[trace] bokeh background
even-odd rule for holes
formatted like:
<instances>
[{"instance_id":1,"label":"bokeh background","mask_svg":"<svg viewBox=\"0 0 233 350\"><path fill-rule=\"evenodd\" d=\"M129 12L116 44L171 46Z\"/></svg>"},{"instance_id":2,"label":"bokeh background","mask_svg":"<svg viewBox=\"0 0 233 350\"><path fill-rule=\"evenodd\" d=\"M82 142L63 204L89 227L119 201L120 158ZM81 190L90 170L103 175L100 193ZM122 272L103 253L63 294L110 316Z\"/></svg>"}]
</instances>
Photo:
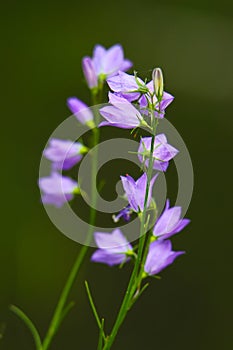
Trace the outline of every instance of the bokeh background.
<instances>
[{"instance_id":1,"label":"bokeh background","mask_svg":"<svg viewBox=\"0 0 233 350\"><path fill-rule=\"evenodd\" d=\"M119 334L113 349L157 349L202 350L233 349L232 322L232 248L233 240L231 220L232 214L232 177L231 173L233 86L232 66L233 56L232 37L233 33L232 14L233 7L230 1L203 0L135 1L100 2L62 1L53 2L43 1L13 1L2 3L1 20L1 160L1 203L0 268L0 334L4 333L0 340L0 348L4 350L30 350L35 348L27 328L7 308L12 303L21 307L34 321L43 335L45 332L64 282L80 247L60 233L49 220L40 202L37 185L38 169L42 150L50 134L59 123L69 116L65 101L67 97L75 95L89 103L89 95L82 75L80 62L83 55L90 54L94 45L99 42L107 47L119 42L123 45L127 57L133 61L136 69L144 74L156 66L161 66L165 73L167 90L175 95L175 101L168 111L167 116L180 132L191 154L195 175L195 188L193 198L188 214L193 223L184 232L173 240L176 248L185 249L187 254L164 272L162 281L154 281L129 315ZM90 263L88 256L70 296L78 303L65 321L51 348L55 350L74 349L92 350L96 348L98 332L84 290L84 279L89 280L100 314L106 318L106 328L110 330L126 286L130 267L120 270Z\"/></svg>"}]
</instances>

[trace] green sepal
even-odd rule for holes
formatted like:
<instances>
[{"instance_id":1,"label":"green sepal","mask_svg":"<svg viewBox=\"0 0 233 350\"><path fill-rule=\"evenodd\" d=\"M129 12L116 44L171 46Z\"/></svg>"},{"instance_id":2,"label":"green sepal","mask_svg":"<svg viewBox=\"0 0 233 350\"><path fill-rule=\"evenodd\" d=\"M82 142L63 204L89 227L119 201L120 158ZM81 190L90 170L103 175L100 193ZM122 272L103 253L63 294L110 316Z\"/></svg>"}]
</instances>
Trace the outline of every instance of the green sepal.
<instances>
[{"instance_id":1,"label":"green sepal","mask_svg":"<svg viewBox=\"0 0 233 350\"><path fill-rule=\"evenodd\" d=\"M94 129L96 126L94 121L92 120L88 120L90 121L86 122L86 124L90 129Z\"/></svg>"},{"instance_id":2,"label":"green sepal","mask_svg":"<svg viewBox=\"0 0 233 350\"><path fill-rule=\"evenodd\" d=\"M73 190L73 194L81 194L81 191L79 186L78 186Z\"/></svg>"},{"instance_id":3,"label":"green sepal","mask_svg":"<svg viewBox=\"0 0 233 350\"><path fill-rule=\"evenodd\" d=\"M82 145L82 148L80 150L80 154L84 154L88 152L89 150L89 148L84 145Z\"/></svg>"}]
</instances>

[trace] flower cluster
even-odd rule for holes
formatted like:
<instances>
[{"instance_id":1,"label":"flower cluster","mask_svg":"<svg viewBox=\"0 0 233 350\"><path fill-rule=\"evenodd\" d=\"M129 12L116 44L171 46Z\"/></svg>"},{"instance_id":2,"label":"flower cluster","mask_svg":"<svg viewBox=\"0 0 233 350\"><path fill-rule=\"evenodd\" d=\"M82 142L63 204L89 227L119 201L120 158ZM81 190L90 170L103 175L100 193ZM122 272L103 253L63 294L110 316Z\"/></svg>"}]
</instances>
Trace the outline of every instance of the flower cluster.
<instances>
[{"instance_id":1,"label":"flower cluster","mask_svg":"<svg viewBox=\"0 0 233 350\"><path fill-rule=\"evenodd\" d=\"M69 170L78 163L79 163L83 155L89 149L79 142L73 142L69 140L55 139L50 139L48 146L43 153L44 157L51 161L51 172L50 176L41 178L39 180L39 186L42 193L42 197L41 198L43 203L53 205L59 208L63 206L67 201L71 201L75 194L79 194L80 192L78 183L74 180L67 176L62 176L62 171Z\"/></svg>"},{"instance_id":2,"label":"flower cluster","mask_svg":"<svg viewBox=\"0 0 233 350\"><path fill-rule=\"evenodd\" d=\"M98 244L99 249L94 252L91 259L93 262L97 262L104 263L110 266L121 264L129 261L131 257L135 258L133 248L128 242L125 237L118 228L111 233L95 232L95 239L97 246ZM156 275L165 268L173 263L176 258L180 255L185 253L181 251L176 252L172 250L172 245L170 240L158 240L151 243L149 249L146 261L144 267L144 277L148 276Z\"/></svg>"},{"instance_id":3,"label":"flower cluster","mask_svg":"<svg viewBox=\"0 0 233 350\"><path fill-rule=\"evenodd\" d=\"M160 119L165 117L166 108L171 104L174 98L170 93L164 91L163 75L160 68L154 69L151 80L147 83L135 74L131 75L124 72L133 66L130 60L124 58L123 48L119 45L115 45L108 49L98 44L94 49L92 57L85 56L82 62L83 72L88 86L95 97L102 88L105 80L110 89L108 95L110 103L99 110L100 114L104 119L96 127L110 126L125 129L134 129L141 126L149 132L148 136L141 138L137 153L138 158L142 165L143 174L136 180L128 174L121 176L121 180L127 204L119 213L112 217L116 224L122 217L125 221L130 221L132 213L136 213L141 221L143 212L146 220L148 210L153 210L157 216L156 202L152 195L154 184L160 172L166 172L170 162L180 152L169 143L165 134L156 134L157 125ZM73 199L74 195L80 193L80 188L76 181L62 174L63 171L67 171L80 162L84 154L88 151L88 147L79 142L57 139L51 139L43 154L51 163L51 176L39 179L39 185L42 192L42 201L47 204L51 204L60 207L65 203ZM180 231L189 223L189 219L182 219L180 206L170 207L168 199L164 211L156 221L153 228L149 233L149 243L147 247L147 255L143 262L144 276L155 275L173 262L183 251L174 252L169 238ZM127 240L120 229L116 229L111 233L95 232L94 236L98 249L92 256L92 261L105 263L111 266L121 264L137 258L137 250ZM91 128L96 126L95 116L84 102L75 97L70 97L67 101L67 105L74 116L80 123L85 124ZM155 175L152 171L158 171ZM141 224L145 226L145 222Z\"/></svg>"},{"instance_id":4,"label":"flower cluster","mask_svg":"<svg viewBox=\"0 0 233 350\"><path fill-rule=\"evenodd\" d=\"M109 87L108 96L109 102L98 110L92 111L86 104L75 96L67 99L67 105L74 118L80 123L88 127L92 138L90 144L84 145L80 139L75 141L51 138L42 155L51 163L51 175L39 179L42 202L59 208L73 199L76 194L82 193L81 185L65 173L80 163L83 157L90 147L98 144L101 128L107 126L125 129L131 129L132 134L136 128L143 128L143 135L137 130L141 137L137 152L133 152L140 163L141 173L137 180L128 174L120 176L126 202L124 208L113 216L113 226L121 220L130 221L133 217L137 217L140 224L138 235L139 239L136 245L131 244L118 226L111 232L94 232L97 200L94 176L91 175L92 187L90 195L91 203L86 245L81 248L79 255L71 271L58 305L42 346L47 348L70 307L67 303L67 297L87 252L86 248L90 243L93 236L97 247L91 257L91 261L105 264L109 266L122 265L132 261L133 265L131 277L118 316L109 336L104 329L104 319L99 318L86 280L85 284L90 303L100 331L99 336L98 349L110 350L120 326L132 306L148 285L143 279L153 276L157 278L161 271L174 262L177 257L185 253L184 251L173 251L171 237L180 232L189 224L190 220L182 217L182 208L178 206L171 206L168 198L162 212L159 216L156 200L153 196L153 189L161 172L166 172L170 163L178 154L179 150L171 144L164 133L157 133L157 125L165 115L167 108L175 98L169 93L164 91L164 83L162 69L154 68L150 82L142 79L135 74L131 75L125 72L132 66L131 60L125 59L122 47L118 44L107 49L100 45L95 46L92 57L87 56L83 58L82 65L84 76L92 97L93 104L97 105L102 102L104 84ZM98 153L93 151L92 175L95 175L98 169ZM34 325L29 325L38 338ZM39 349L42 343L39 338Z\"/></svg>"},{"instance_id":5,"label":"flower cluster","mask_svg":"<svg viewBox=\"0 0 233 350\"><path fill-rule=\"evenodd\" d=\"M102 116L106 119L106 122L102 122L99 126L106 125L110 125L122 128L130 129L141 125L144 126L148 126L146 119L148 116L149 110L151 110L150 117L153 115L156 118L163 118L165 115L165 111L174 99L172 95L164 91L163 90L163 85L161 88L161 79L158 79L157 74L153 74L154 79L147 83L135 75L129 75L123 72L119 72L118 75L108 78L107 82L110 88L115 94L109 93L109 101L111 105L102 109L101 112ZM132 106L131 102L135 102L136 106ZM126 114L128 118L125 118Z\"/></svg>"},{"instance_id":6,"label":"flower cluster","mask_svg":"<svg viewBox=\"0 0 233 350\"><path fill-rule=\"evenodd\" d=\"M121 180L125 193L125 197L128 203L118 214L113 216L114 222L118 222L122 217L125 221L129 221L133 212L139 216L151 206L152 201L156 203L152 197L152 190L158 174L149 177L149 168L160 171L165 172L169 165L169 161L175 157L179 152L176 148L169 144L165 134L160 134L156 135L156 129L159 119L164 118L166 109L175 98L171 95L163 90L163 75L161 69L157 68L153 72L151 81L147 83L135 75L130 75L120 70L117 75L111 76L107 78L107 83L112 91L109 94L109 105L99 110L105 121L100 122L99 126L111 126L126 129L132 129L142 126L149 130L152 136L142 137L140 143L137 154L144 170L143 174L136 182L130 175L121 176ZM171 241L167 239L179 232L189 223L189 219L182 219L181 213L182 209L178 206L170 208L168 199L164 211L161 216L157 219L153 229L150 234L146 258L144 262L144 267L143 277L150 275L155 275L172 263L180 255L184 253L183 251L173 252ZM112 233L96 232L95 237L96 244L99 248L92 256L92 261L97 262L105 263L111 266L119 264L137 258L137 252L129 243L124 236L122 232L118 229L113 231Z\"/></svg>"},{"instance_id":7,"label":"flower cluster","mask_svg":"<svg viewBox=\"0 0 233 350\"><path fill-rule=\"evenodd\" d=\"M184 254L184 251L173 252L171 242L168 238L181 231L191 221L188 219L182 219L181 214L181 207L177 206L169 208L169 200L167 200L165 209L156 222L151 234L149 249L144 267L144 277L151 275L155 275L172 263L180 255ZM121 231L118 229L110 233L105 233L95 232L95 240L99 249L92 255L92 261L104 263L110 265L110 266L120 264L128 261L132 258L137 257L132 246L129 243ZM128 198L129 202L133 199L129 196Z\"/></svg>"},{"instance_id":8,"label":"flower cluster","mask_svg":"<svg viewBox=\"0 0 233 350\"><path fill-rule=\"evenodd\" d=\"M44 157L51 161L51 172L50 176L39 179L39 186L42 193L42 203L49 204L59 207L63 206L66 202L72 200L75 194L79 194L80 192L78 183L69 177L62 175L62 171L67 171L79 163L83 156L89 149L80 142L74 142L69 140L55 139L51 139L47 147L43 153ZM89 88L96 94L98 92L98 88L107 78L112 77L120 71L126 71L133 65L130 61L124 58L124 53L121 45L115 45L107 49L100 45L96 45L93 54L93 58L88 57L84 57L82 62L83 72ZM85 103L76 97L71 97L67 99L67 105L74 116L81 124L85 124L91 128L95 127L95 116Z\"/></svg>"}]
</instances>

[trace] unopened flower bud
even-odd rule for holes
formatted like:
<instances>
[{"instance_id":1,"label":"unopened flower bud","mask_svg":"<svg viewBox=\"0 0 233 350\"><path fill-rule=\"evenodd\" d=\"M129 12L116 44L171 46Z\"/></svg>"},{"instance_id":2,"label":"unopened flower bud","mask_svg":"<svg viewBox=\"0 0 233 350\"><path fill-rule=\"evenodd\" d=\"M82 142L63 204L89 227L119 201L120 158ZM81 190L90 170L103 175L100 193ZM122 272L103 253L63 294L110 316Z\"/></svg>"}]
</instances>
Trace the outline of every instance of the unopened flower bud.
<instances>
[{"instance_id":1,"label":"unopened flower bud","mask_svg":"<svg viewBox=\"0 0 233 350\"><path fill-rule=\"evenodd\" d=\"M82 61L82 66L84 75L89 88L92 89L98 86L98 78L95 71L92 61L90 57L84 57Z\"/></svg>"},{"instance_id":2,"label":"unopened flower bud","mask_svg":"<svg viewBox=\"0 0 233 350\"><path fill-rule=\"evenodd\" d=\"M73 113L80 123L89 125L90 127L93 123L93 128L94 126L94 120L93 122L94 117L92 112L84 102L75 97L71 97L67 99L67 105L71 112Z\"/></svg>"},{"instance_id":3,"label":"unopened flower bud","mask_svg":"<svg viewBox=\"0 0 233 350\"><path fill-rule=\"evenodd\" d=\"M159 68L155 68L152 73L152 77L154 86L154 90L155 94L159 101L160 99L161 101L163 94L164 85L163 78L163 74L161 69Z\"/></svg>"}]
</instances>

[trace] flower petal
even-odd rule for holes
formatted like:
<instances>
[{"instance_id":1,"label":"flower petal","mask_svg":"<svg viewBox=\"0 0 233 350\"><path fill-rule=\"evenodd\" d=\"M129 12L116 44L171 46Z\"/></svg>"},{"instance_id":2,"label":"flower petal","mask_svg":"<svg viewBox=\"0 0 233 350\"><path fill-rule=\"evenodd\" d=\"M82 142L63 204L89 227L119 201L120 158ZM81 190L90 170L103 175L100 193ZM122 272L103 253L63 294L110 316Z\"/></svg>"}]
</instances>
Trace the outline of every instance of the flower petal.
<instances>
[{"instance_id":1,"label":"flower petal","mask_svg":"<svg viewBox=\"0 0 233 350\"><path fill-rule=\"evenodd\" d=\"M165 210L156 223L153 232L155 236L158 236L166 234L170 232L176 227L179 222L181 214L181 207L174 207L167 210Z\"/></svg>"},{"instance_id":2,"label":"flower petal","mask_svg":"<svg viewBox=\"0 0 233 350\"><path fill-rule=\"evenodd\" d=\"M150 244L149 250L145 264L144 268L146 273L150 274L148 275L153 275L157 274L165 268L174 262L175 259L180 255L184 254L186 252L181 251L177 252L172 251L172 247L171 243L168 239L167 241L156 241Z\"/></svg>"},{"instance_id":3,"label":"flower petal","mask_svg":"<svg viewBox=\"0 0 233 350\"><path fill-rule=\"evenodd\" d=\"M140 121L142 118L140 114L136 108L129 102L125 99L123 98L110 93L109 96L110 103L112 104L111 106L107 106L100 109L100 113L107 121L108 122L114 125L121 125L122 128L134 128L140 125Z\"/></svg>"},{"instance_id":4,"label":"flower petal","mask_svg":"<svg viewBox=\"0 0 233 350\"><path fill-rule=\"evenodd\" d=\"M93 254L91 258L91 261L96 262L107 264L107 265L112 266L120 264L127 260L125 255L123 254L112 254L107 251L108 250L101 249L97 249Z\"/></svg>"},{"instance_id":5,"label":"flower petal","mask_svg":"<svg viewBox=\"0 0 233 350\"><path fill-rule=\"evenodd\" d=\"M126 99L131 102L139 98L141 93L137 92L133 92L137 90L138 90L138 85L135 79L135 76L127 74L123 72L118 72L118 74L114 76L107 79L107 82L110 88L115 92L120 93L120 96L124 97ZM139 79L142 83L144 82Z\"/></svg>"},{"instance_id":6,"label":"flower petal","mask_svg":"<svg viewBox=\"0 0 233 350\"><path fill-rule=\"evenodd\" d=\"M130 69L133 65L133 64L130 60L126 59L125 58L122 64L121 63L120 70L122 71L126 71Z\"/></svg>"},{"instance_id":7,"label":"flower petal","mask_svg":"<svg viewBox=\"0 0 233 350\"><path fill-rule=\"evenodd\" d=\"M106 53L103 58L103 73L107 75L110 75L116 73L120 70L122 63L123 65L124 56L123 49L121 45L117 44L108 49Z\"/></svg>"},{"instance_id":8,"label":"flower petal","mask_svg":"<svg viewBox=\"0 0 233 350\"><path fill-rule=\"evenodd\" d=\"M136 184L134 180L131 176L127 175L128 176L121 176L121 179L124 190L131 208L136 212L138 212L139 208L138 207L138 203L135 193L136 195Z\"/></svg>"},{"instance_id":9,"label":"flower petal","mask_svg":"<svg viewBox=\"0 0 233 350\"><path fill-rule=\"evenodd\" d=\"M97 75L103 73L103 60L106 53L106 49L101 45L97 45L94 47L93 54L93 64Z\"/></svg>"},{"instance_id":10,"label":"flower petal","mask_svg":"<svg viewBox=\"0 0 233 350\"><path fill-rule=\"evenodd\" d=\"M51 139L49 143L49 146L44 150L43 155L48 159L53 162L52 167L57 170L68 170L71 168L81 160L82 156L80 153L83 146L81 143L68 140L56 139Z\"/></svg>"},{"instance_id":11,"label":"flower petal","mask_svg":"<svg viewBox=\"0 0 233 350\"><path fill-rule=\"evenodd\" d=\"M179 232L190 223L190 219L180 219L181 215L181 207L177 206L172 208L169 208L169 200L167 200L165 208L163 212L159 218L158 219L155 225L153 230L153 234L160 239L164 240Z\"/></svg>"},{"instance_id":12,"label":"flower petal","mask_svg":"<svg viewBox=\"0 0 233 350\"><path fill-rule=\"evenodd\" d=\"M113 233L99 232L95 232L94 235L95 240L98 247L102 249L106 249L117 252L127 252L128 250L132 250L132 246L130 245L125 237L122 233L120 229L116 229L111 232Z\"/></svg>"}]
</instances>

